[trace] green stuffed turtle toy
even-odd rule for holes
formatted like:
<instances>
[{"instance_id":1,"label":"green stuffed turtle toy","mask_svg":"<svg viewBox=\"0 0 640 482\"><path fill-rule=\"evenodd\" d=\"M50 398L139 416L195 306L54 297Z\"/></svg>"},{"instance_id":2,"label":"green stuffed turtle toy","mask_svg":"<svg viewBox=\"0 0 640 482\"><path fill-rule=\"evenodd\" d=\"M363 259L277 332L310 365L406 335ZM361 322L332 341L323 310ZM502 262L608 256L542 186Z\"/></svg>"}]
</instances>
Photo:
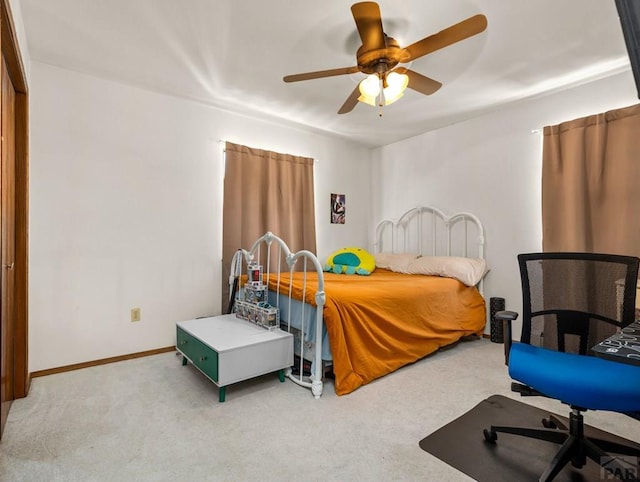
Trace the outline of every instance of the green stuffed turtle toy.
<instances>
[{"instance_id":1,"label":"green stuffed turtle toy","mask_svg":"<svg viewBox=\"0 0 640 482\"><path fill-rule=\"evenodd\" d=\"M330 255L324 268L324 271L339 274L348 274L369 275L375 270L375 258L368 252L362 248L354 247L348 247L339 250Z\"/></svg>"}]
</instances>

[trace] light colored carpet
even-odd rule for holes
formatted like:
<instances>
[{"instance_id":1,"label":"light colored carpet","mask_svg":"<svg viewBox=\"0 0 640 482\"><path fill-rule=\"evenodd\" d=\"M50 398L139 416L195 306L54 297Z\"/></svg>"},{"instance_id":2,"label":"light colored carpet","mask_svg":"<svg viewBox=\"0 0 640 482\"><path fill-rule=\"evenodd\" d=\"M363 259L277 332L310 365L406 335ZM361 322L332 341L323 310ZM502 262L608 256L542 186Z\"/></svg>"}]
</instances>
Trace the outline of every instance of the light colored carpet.
<instances>
[{"instance_id":1,"label":"light colored carpet","mask_svg":"<svg viewBox=\"0 0 640 482\"><path fill-rule=\"evenodd\" d=\"M336 396L329 381L321 400L314 400L309 391L288 381L282 384L274 374L228 387L226 403L218 403L218 389L192 366L183 367L179 355L169 353L33 379L30 396L14 402L0 446L0 479L10 481L96 481L269 480L341 481L358 480L471 480L463 474L420 449L417 442L494 393L521 399L509 391L510 382L504 364L502 345L482 340L465 342L413 364L342 397ZM640 423L617 413L587 412L586 420L588 424L640 442ZM539 396L520 400L562 414L569 413L565 406Z\"/></svg>"}]
</instances>

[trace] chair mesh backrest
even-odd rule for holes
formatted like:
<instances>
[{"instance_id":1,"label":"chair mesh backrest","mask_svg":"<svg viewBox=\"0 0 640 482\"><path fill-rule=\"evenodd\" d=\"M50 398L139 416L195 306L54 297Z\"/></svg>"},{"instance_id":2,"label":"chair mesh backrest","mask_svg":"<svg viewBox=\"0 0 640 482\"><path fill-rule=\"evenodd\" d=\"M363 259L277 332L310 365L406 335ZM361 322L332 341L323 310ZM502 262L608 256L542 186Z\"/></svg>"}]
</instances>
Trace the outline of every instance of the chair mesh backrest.
<instances>
[{"instance_id":1,"label":"chair mesh backrest","mask_svg":"<svg viewBox=\"0 0 640 482\"><path fill-rule=\"evenodd\" d=\"M639 259L634 257L588 253L537 253L518 255L522 283L523 301L523 325L521 342L556 350L589 355L592 347L615 332L617 328L625 326L634 321L635 301Z\"/></svg>"}]
</instances>

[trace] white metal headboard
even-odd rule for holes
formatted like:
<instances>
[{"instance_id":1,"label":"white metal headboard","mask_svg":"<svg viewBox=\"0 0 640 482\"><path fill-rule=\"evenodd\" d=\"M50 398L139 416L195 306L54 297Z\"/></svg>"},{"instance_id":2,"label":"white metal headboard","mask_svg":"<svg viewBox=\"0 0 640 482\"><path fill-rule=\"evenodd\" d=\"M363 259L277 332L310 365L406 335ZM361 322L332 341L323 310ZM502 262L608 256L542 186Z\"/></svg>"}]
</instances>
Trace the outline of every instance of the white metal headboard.
<instances>
[{"instance_id":1,"label":"white metal headboard","mask_svg":"<svg viewBox=\"0 0 640 482\"><path fill-rule=\"evenodd\" d=\"M374 246L374 252L409 252L425 255L458 256L484 258L484 228L478 217L468 212L460 212L449 216L439 209L432 206L418 206L407 211L396 220L386 219L379 222L376 227Z\"/></svg>"},{"instance_id":2,"label":"white metal headboard","mask_svg":"<svg viewBox=\"0 0 640 482\"><path fill-rule=\"evenodd\" d=\"M400 216L397 220L387 219L381 221L377 224L375 232L374 253L386 252L399 253L413 253L429 256L457 256L479 258L484 259L484 247L485 243L484 228L478 217L468 212L459 212L450 216L434 206L419 206L410 209ZM482 294L482 280L478 288Z\"/></svg>"}]
</instances>

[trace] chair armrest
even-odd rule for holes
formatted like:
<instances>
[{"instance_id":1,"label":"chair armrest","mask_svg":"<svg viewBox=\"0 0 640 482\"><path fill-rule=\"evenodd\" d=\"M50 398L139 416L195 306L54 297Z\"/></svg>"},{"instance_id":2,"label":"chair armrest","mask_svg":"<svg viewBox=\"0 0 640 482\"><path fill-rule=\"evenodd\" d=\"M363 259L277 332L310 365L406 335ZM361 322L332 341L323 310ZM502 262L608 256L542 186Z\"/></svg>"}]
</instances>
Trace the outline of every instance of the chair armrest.
<instances>
[{"instance_id":1,"label":"chair armrest","mask_svg":"<svg viewBox=\"0 0 640 482\"><path fill-rule=\"evenodd\" d=\"M512 321L518 318L519 314L517 312L511 311L499 311L494 315L495 319Z\"/></svg>"},{"instance_id":2,"label":"chair armrest","mask_svg":"<svg viewBox=\"0 0 640 482\"><path fill-rule=\"evenodd\" d=\"M494 314L495 320L501 320L503 324L504 354L505 352L505 364L508 365L509 359L509 354L512 343L512 321L518 318L518 313L513 311L500 311Z\"/></svg>"}]
</instances>

